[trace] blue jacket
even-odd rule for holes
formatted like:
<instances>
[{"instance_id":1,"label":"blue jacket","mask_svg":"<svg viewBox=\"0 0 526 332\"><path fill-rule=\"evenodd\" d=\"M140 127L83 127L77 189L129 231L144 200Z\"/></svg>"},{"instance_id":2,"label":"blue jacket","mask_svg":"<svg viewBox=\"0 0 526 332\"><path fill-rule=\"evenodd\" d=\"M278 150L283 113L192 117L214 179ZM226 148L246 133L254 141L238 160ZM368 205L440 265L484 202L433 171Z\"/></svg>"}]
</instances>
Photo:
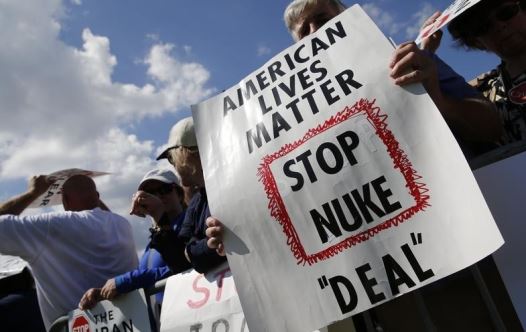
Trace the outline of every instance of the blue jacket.
<instances>
[{"instance_id":1,"label":"blue jacket","mask_svg":"<svg viewBox=\"0 0 526 332\"><path fill-rule=\"evenodd\" d=\"M119 293L126 293L139 288L147 288L153 286L158 281L169 277L172 273L167 265L162 258L158 251L152 248L151 249L151 242L148 243L139 263L139 267L136 269L115 277L115 281L116 287ZM171 225L174 232L178 234L181 229L181 225L186 214L183 212L172 221ZM157 303L161 303L163 296L162 292L156 295Z\"/></svg>"},{"instance_id":2,"label":"blue jacket","mask_svg":"<svg viewBox=\"0 0 526 332\"><path fill-rule=\"evenodd\" d=\"M179 235L172 231L166 231L162 230L152 235L152 247L158 250L174 274L193 268L200 273L205 273L222 263L226 261L226 257L218 255L215 249L211 249L207 247L206 226L206 220L210 215L206 193L204 188L195 193L187 209L186 215L180 230ZM184 254L186 249L192 263L189 263Z\"/></svg>"}]
</instances>

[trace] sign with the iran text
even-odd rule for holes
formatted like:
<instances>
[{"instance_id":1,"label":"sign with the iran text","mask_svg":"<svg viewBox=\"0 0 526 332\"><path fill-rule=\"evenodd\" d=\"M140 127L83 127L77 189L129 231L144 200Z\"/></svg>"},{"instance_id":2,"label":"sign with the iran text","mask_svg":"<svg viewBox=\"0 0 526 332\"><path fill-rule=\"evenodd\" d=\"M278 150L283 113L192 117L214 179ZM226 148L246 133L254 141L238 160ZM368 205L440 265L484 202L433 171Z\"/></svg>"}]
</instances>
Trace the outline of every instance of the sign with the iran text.
<instances>
[{"instance_id":1,"label":"sign with the iran text","mask_svg":"<svg viewBox=\"0 0 526 332\"><path fill-rule=\"evenodd\" d=\"M100 302L93 308L85 311L78 309L69 312L68 317L68 331L75 332L138 332L151 331L146 300L142 290L136 290L129 293L121 295L111 301L105 300Z\"/></svg>"},{"instance_id":2,"label":"sign with the iran text","mask_svg":"<svg viewBox=\"0 0 526 332\"><path fill-rule=\"evenodd\" d=\"M249 331L311 331L362 311L460 270L495 251L503 242L469 168L443 118L421 85L398 87L389 79L388 63L394 48L359 6L353 6L311 35L280 53L237 85L192 108L211 213L226 225L225 246Z\"/></svg>"}]
</instances>

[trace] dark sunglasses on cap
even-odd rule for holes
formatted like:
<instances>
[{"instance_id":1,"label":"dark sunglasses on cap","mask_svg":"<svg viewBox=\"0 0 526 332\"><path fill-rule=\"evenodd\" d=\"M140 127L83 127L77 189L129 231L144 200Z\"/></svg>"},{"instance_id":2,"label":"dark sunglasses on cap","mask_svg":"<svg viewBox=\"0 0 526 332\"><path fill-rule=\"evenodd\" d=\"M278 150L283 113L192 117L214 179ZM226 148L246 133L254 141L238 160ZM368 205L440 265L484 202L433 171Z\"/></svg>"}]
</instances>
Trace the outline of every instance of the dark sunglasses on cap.
<instances>
[{"instance_id":1,"label":"dark sunglasses on cap","mask_svg":"<svg viewBox=\"0 0 526 332\"><path fill-rule=\"evenodd\" d=\"M516 2L509 2L502 5L498 7L494 10L486 17L479 20L476 26L472 29L473 36L478 37L482 36L486 34L491 30L493 26L495 21L505 22L511 19L517 15L523 9L520 0Z\"/></svg>"}]
</instances>

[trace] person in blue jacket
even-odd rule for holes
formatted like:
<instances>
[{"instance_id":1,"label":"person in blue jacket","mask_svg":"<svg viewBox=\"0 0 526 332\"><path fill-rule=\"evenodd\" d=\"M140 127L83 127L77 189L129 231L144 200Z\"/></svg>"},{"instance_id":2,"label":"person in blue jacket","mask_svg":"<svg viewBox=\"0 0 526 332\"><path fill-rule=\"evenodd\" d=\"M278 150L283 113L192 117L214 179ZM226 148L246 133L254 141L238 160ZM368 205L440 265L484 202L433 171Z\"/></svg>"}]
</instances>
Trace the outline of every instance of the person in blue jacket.
<instances>
[{"instance_id":1,"label":"person in blue jacket","mask_svg":"<svg viewBox=\"0 0 526 332\"><path fill-rule=\"evenodd\" d=\"M153 169L145 175L138 186L138 190L134 195L134 199L140 195L143 199L148 201L148 205L166 217L166 222L162 224L155 223L152 232L156 232L159 228L168 229L178 235L185 215L184 210L184 192L178 177L172 170L164 169ZM108 280L102 288L89 289L84 295L79 304L80 309L90 309L99 301L105 299L111 300L118 295L138 289L151 287L158 281L171 276L172 272L157 250L151 248L151 241L146 247L137 269L125 273ZM153 313L157 313L163 298L162 291L150 299ZM137 208L134 214L144 217L146 213Z\"/></svg>"}]
</instances>

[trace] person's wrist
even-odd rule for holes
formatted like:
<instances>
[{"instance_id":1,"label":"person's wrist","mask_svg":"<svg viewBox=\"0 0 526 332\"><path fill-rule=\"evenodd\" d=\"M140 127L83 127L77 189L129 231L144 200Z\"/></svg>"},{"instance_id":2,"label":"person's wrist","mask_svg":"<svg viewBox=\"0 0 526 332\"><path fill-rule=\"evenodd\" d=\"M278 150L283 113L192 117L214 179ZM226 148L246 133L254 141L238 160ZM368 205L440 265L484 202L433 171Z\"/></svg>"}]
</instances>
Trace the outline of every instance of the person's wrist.
<instances>
[{"instance_id":1,"label":"person's wrist","mask_svg":"<svg viewBox=\"0 0 526 332\"><path fill-rule=\"evenodd\" d=\"M41 195L46 192L46 190L42 191L43 190L38 190L37 188L31 187L33 188L29 188L29 189L26 193L28 196L34 199L38 198Z\"/></svg>"},{"instance_id":2,"label":"person's wrist","mask_svg":"<svg viewBox=\"0 0 526 332\"><path fill-rule=\"evenodd\" d=\"M170 219L168 215L169 214L164 211L159 211L156 218L154 217L155 222L157 227L162 228L160 229L165 229L169 228L170 224Z\"/></svg>"}]
</instances>

